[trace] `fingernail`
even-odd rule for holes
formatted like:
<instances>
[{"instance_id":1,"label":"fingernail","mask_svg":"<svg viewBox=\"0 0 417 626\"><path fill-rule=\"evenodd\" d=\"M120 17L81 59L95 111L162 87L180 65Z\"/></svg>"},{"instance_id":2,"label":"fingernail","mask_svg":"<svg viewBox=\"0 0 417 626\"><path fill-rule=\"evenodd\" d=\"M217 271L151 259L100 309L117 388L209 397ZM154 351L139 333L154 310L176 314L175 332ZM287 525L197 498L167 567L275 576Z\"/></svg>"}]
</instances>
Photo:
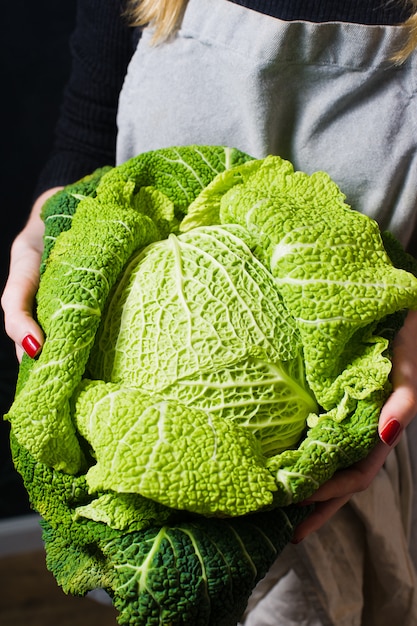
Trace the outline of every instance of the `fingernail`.
<instances>
[{"instance_id":1,"label":"fingernail","mask_svg":"<svg viewBox=\"0 0 417 626\"><path fill-rule=\"evenodd\" d=\"M401 431L401 424L395 419L391 419L385 426L380 433L380 437L385 444L389 446L393 445L398 437Z\"/></svg>"},{"instance_id":2,"label":"fingernail","mask_svg":"<svg viewBox=\"0 0 417 626\"><path fill-rule=\"evenodd\" d=\"M41 346L38 342L32 335L29 334L23 338L22 342L22 346L26 353L27 353L29 357L34 358L40 350Z\"/></svg>"}]
</instances>

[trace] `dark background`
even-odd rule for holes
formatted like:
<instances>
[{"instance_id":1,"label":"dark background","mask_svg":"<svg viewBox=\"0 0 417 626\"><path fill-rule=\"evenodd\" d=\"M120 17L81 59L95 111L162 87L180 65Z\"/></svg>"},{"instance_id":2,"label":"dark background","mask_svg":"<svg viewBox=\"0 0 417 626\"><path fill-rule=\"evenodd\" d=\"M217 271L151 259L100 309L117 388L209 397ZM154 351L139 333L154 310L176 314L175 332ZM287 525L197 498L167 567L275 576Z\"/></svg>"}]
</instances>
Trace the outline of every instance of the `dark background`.
<instances>
[{"instance_id":1,"label":"dark background","mask_svg":"<svg viewBox=\"0 0 417 626\"><path fill-rule=\"evenodd\" d=\"M0 288L2 292L7 278L10 246L14 237L24 224L31 207L34 188L41 168L52 146L54 125L58 114L62 91L70 70L69 37L74 25L76 0L9 0L4 3L0 25L0 61L2 84L0 103L0 117L2 121L0 183L1 236L0 257ZM28 512L29 508L25 492L11 462L8 439L8 423L2 420L13 399L17 368L14 346L5 334L2 313L0 319L0 518L10 517Z\"/></svg>"}]
</instances>

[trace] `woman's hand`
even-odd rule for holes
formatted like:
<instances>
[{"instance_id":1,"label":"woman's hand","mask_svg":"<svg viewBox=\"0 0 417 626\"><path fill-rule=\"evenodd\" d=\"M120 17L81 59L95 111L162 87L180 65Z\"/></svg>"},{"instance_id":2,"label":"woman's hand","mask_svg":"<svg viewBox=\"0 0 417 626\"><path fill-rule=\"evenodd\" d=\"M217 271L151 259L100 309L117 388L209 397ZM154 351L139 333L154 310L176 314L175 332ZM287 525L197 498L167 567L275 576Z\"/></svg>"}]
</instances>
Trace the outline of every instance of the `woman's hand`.
<instances>
[{"instance_id":1,"label":"woman's hand","mask_svg":"<svg viewBox=\"0 0 417 626\"><path fill-rule=\"evenodd\" d=\"M5 329L10 338L15 342L17 357L20 362L24 350L32 357L39 353L43 343L43 334L40 328L33 318L34 302L39 283L39 269L43 246L44 224L40 217L41 208L46 200L62 187L57 187L44 192L36 201L26 225L13 242L11 252L9 276L2 297L1 302L4 314Z\"/></svg>"},{"instance_id":2,"label":"woman's hand","mask_svg":"<svg viewBox=\"0 0 417 626\"><path fill-rule=\"evenodd\" d=\"M297 543L323 525L340 508L347 503L353 494L364 490L370 485L373 479L381 468L391 450L399 441L401 434L417 413L417 311L410 311L402 328L394 341L393 354L392 382L393 391L382 409L379 420L379 432L380 440L375 447L366 458L346 469L339 471L327 482L323 485L308 499L308 503L315 503L315 508L312 514L296 528L293 542Z\"/></svg>"}]
</instances>

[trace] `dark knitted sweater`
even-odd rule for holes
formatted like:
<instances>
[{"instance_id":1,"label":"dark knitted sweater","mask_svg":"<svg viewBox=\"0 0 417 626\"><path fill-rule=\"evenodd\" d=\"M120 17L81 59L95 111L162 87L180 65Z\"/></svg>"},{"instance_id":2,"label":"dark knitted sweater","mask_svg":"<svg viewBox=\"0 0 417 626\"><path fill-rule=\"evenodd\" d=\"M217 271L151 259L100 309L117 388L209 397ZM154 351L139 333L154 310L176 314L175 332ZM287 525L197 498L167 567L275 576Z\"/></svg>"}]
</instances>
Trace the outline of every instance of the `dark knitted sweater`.
<instances>
[{"instance_id":1,"label":"dark knitted sweater","mask_svg":"<svg viewBox=\"0 0 417 626\"><path fill-rule=\"evenodd\" d=\"M134 50L139 34L136 30L129 28L122 15L122 0L78 0L76 25L70 41L72 57L72 71L63 99L60 117L57 125L54 149L41 174L35 193L35 197L48 188L72 182L105 164L114 164L116 136L116 115L119 95L128 63ZM340 21L368 24L398 24L409 16L401 1L384 2L376 0L231 0L245 7L285 20L305 20L315 22Z\"/></svg>"}]
</instances>

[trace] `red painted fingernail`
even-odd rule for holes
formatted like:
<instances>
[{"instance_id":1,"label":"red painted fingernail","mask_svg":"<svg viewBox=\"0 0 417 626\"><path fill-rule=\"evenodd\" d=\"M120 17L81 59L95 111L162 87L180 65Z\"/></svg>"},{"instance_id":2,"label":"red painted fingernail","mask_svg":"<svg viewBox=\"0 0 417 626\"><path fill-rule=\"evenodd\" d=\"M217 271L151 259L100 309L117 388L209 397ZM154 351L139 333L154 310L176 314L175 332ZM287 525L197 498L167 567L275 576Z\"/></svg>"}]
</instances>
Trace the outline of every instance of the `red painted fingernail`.
<instances>
[{"instance_id":1,"label":"red painted fingernail","mask_svg":"<svg viewBox=\"0 0 417 626\"><path fill-rule=\"evenodd\" d=\"M389 446L393 445L398 437L401 431L401 424L395 419L391 419L382 430L380 434L380 437L385 444Z\"/></svg>"},{"instance_id":2,"label":"red painted fingernail","mask_svg":"<svg viewBox=\"0 0 417 626\"><path fill-rule=\"evenodd\" d=\"M41 346L38 342L32 335L28 334L22 341L22 346L25 351L28 355L29 357L34 358L40 350Z\"/></svg>"}]
</instances>

